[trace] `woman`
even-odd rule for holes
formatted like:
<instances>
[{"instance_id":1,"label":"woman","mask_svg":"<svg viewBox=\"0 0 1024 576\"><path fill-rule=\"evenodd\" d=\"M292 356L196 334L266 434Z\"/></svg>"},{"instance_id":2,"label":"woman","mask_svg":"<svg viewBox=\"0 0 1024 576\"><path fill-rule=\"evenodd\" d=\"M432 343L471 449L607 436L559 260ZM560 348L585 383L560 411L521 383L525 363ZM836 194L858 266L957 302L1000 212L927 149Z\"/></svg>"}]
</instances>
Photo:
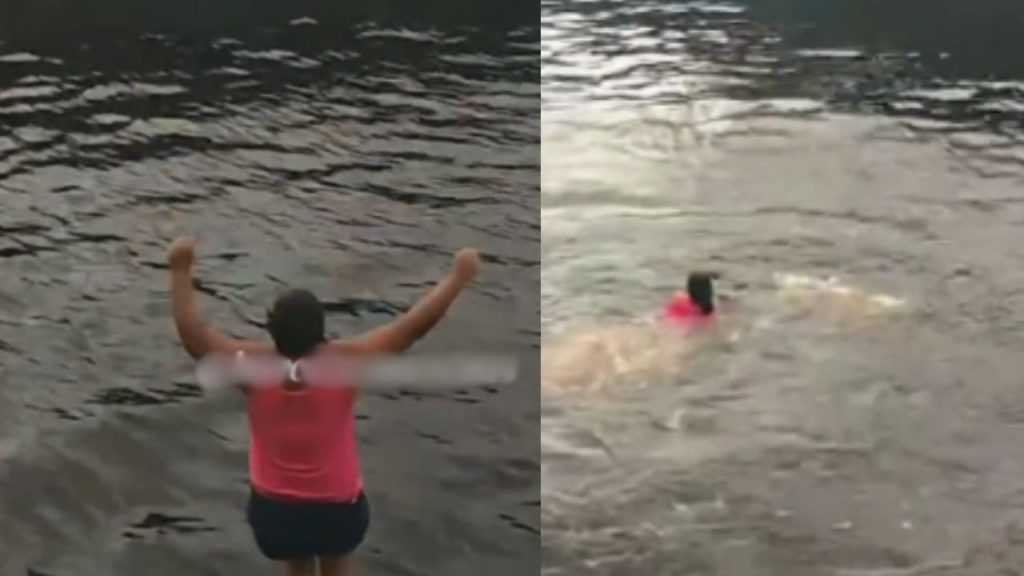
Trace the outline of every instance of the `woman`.
<instances>
[{"instance_id":1,"label":"woman","mask_svg":"<svg viewBox=\"0 0 1024 576\"><path fill-rule=\"evenodd\" d=\"M250 468L251 490L247 516L260 552L280 565L283 574L291 576L344 576L352 573L351 553L361 544L369 524L369 506L364 493L354 430L355 391L350 387L314 386L290 376L272 385L245 386L250 427ZM196 360L211 354L276 354L293 361L319 354L338 354L356 356L393 354L405 351L432 329L479 271L480 259L474 250L462 250L456 254L453 271L409 311L391 323L354 338L327 342L323 306L311 292L293 289L277 299L268 314L267 328L273 343L236 340L205 323L198 313L193 286L194 239L185 238L175 241L169 251L175 326L185 350Z\"/></svg>"},{"instance_id":2,"label":"woman","mask_svg":"<svg viewBox=\"0 0 1024 576\"><path fill-rule=\"evenodd\" d=\"M667 303L662 313L662 322L679 325L698 325L709 321L714 318L715 308L715 299L711 274L701 273L691 273L687 279L687 293L678 293Z\"/></svg>"}]
</instances>

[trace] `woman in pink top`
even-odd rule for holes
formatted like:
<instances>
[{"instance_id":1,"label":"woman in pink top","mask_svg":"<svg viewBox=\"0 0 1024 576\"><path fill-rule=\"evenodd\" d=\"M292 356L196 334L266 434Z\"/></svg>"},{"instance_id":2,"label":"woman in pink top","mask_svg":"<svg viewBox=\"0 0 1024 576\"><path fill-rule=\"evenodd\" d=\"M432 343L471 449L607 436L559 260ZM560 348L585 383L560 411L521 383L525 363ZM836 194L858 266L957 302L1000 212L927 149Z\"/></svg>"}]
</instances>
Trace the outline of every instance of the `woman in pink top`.
<instances>
[{"instance_id":1,"label":"woman in pink top","mask_svg":"<svg viewBox=\"0 0 1024 576\"><path fill-rule=\"evenodd\" d=\"M251 491L247 514L258 548L287 575L342 576L351 573L351 554L361 543L369 526L369 508L360 471L354 428L355 391L351 387L319 385L301 381L260 382L241 387L246 395L250 427L250 469ZM475 275L481 265L477 252L463 249L456 255L453 271L408 312L391 323L351 339L327 342L323 306L311 292L293 289L277 299L268 314L267 325L273 344L233 339L204 322L198 313L193 286L194 239L181 238L172 245L169 252L175 325L184 348L196 360L211 354L276 354L294 361L317 354L374 355L402 353L432 329Z\"/></svg>"},{"instance_id":2,"label":"woman in pink top","mask_svg":"<svg viewBox=\"0 0 1024 576\"><path fill-rule=\"evenodd\" d=\"M709 322L713 319L715 311L715 301L711 275L704 273L693 273L688 276L687 283L687 292L676 294L666 305L662 311L661 320L666 323L675 325L688 326L698 325Z\"/></svg>"}]
</instances>

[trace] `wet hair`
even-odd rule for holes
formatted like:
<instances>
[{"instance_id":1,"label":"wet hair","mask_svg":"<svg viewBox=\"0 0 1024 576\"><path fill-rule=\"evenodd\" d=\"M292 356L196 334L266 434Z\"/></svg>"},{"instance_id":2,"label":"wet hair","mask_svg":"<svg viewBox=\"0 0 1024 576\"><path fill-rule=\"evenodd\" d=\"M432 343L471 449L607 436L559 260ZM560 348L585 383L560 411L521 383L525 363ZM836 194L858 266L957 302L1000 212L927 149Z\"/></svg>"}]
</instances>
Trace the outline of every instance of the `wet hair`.
<instances>
[{"instance_id":1,"label":"wet hair","mask_svg":"<svg viewBox=\"0 0 1024 576\"><path fill-rule=\"evenodd\" d=\"M707 315L713 313L715 309L714 298L714 292L712 282L712 275L707 273L693 273L688 276L687 283L687 291L690 298L701 310L703 314Z\"/></svg>"},{"instance_id":2,"label":"wet hair","mask_svg":"<svg viewBox=\"0 0 1024 576\"><path fill-rule=\"evenodd\" d=\"M294 360L309 354L325 341L325 319L323 305L312 292L302 289L292 289L279 296L268 311L267 327L279 354Z\"/></svg>"}]
</instances>

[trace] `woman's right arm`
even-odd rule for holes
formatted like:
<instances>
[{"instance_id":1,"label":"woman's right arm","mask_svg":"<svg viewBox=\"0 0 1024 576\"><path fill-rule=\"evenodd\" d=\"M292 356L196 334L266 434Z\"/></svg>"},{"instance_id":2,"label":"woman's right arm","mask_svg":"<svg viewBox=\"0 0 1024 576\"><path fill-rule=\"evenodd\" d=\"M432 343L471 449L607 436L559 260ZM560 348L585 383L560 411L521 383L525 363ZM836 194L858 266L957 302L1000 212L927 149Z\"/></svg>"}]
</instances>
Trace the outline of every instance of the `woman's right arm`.
<instances>
[{"instance_id":1,"label":"woman's right arm","mask_svg":"<svg viewBox=\"0 0 1024 576\"><path fill-rule=\"evenodd\" d=\"M195 359L200 359L211 353L221 353L232 354L241 350L247 351L260 350L266 347L260 343L234 339L206 323L199 313L192 274L195 240L191 238L182 238L175 241L169 249L169 262L171 274L171 286L174 322L181 342L187 353Z\"/></svg>"}]
</instances>

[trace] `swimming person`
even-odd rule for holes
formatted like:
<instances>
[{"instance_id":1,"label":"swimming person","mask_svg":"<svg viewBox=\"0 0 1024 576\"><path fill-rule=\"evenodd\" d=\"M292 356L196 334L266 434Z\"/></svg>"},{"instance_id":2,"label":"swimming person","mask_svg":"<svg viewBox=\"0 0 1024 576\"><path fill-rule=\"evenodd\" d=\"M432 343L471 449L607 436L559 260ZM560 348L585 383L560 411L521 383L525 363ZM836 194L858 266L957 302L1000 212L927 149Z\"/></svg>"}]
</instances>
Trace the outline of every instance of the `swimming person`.
<instances>
[{"instance_id":1,"label":"swimming person","mask_svg":"<svg viewBox=\"0 0 1024 576\"><path fill-rule=\"evenodd\" d=\"M257 545L262 554L279 565L285 576L346 576L353 573L352 553L362 542L369 526L370 509L364 492L354 429L355 391L349 386L318 386L294 381L289 375L277 385L239 385L246 396L250 431L249 463L251 487L247 515ZM273 343L235 339L206 323L199 314L193 284L194 238L175 240L169 250L174 322L183 347L196 360L212 354L278 355L293 361L319 354L359 356L395 354L407 350L432 329L476 275L481 265L477 251L463 249L455 255L453 270L410 310L388 324L352 338L334 341L326 340L324 307L309 290L292 290L279 297L268 312L267 328Z\"/></svg>"},{"instance_id":2,"label":"swimming person","mask_svg":"<svg viewBox=\"0 0 1024 576\"><path fill-rule=\"evenodd\" d=\"M703 342L691 330L710 326L715 318L716 308L712 274L698 272L688 275L686 293L677 293L665 304L657 317L619 324L602 324L575 330L544 342L542 348L542 387L560 394L584 394L605 390L615 383L631 381L635 387L672 377L683 369L686 358Z\"/></svg>"},{"instance_id":3,"label":"swimming person","mask_svg":"<svg viewBox=\"0 0 1024 576\"><path fill-rule=\"evenodd\" d=\"M666 305L662 311L661 320L666 323L678 325L695 325L705 323L713 319L715 312L715 301L712 275L705 273L692 273L688 276L686 293L677 293Z\"/></svg>"}]
</instances>

